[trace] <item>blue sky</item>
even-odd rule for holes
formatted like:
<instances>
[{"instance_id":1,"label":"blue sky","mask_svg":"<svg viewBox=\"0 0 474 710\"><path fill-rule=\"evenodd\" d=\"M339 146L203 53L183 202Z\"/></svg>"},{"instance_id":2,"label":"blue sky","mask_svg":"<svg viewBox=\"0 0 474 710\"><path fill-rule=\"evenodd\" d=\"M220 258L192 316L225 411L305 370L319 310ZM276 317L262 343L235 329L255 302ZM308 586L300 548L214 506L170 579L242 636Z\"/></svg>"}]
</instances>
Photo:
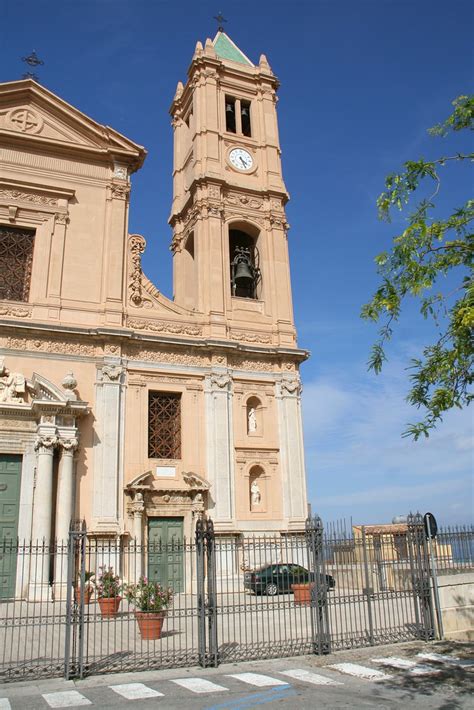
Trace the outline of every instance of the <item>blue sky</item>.
<instances>
[{"instance_id":1,"label":"blue sky","mask_svg":"<svg viewBox=\"0 0 474 710\"><path fill-rule=\"evenodd\" d=\"M390 361L382 377L366 373L366 360L376 330L359 319L360 308L378 283L372 257L389 246L391 237L403 228L404 215L396 216L391 226L378 222L375 204L386 174L397 169L404 160L438 155L466 147L466 136L441 140L428 137L425 129L447 116L453 97L472 91L474 10L469 0L371 0L292 2L165 2L146 0L7 1L3 7L0 34L1 80L18 79L25 69L19 58L34 48L47 64L39 70L41 83L101 123L108 124L147 148L149 155L141 172L134 176L129 230L143 234L148 242L144 263L147 274L166 295L172 295L168 216L171 202L172 134L168 112L177 81L185 79L196 41L215 36L214 15L221 9L228 20L226 31L254 62L263 51L281 82L278 110L285 180L292 198L288 206L289 234L295 313L300 345L310 350L313 357L303 366L305 433L309 496L314 508L327 520L352 516L355 522L384 522L411 509L432 510L443 523L472 521L472 412L451 412L431 439L414 443L400 437L406 423L418 415L405 404L408 358L417 355L433 334L409 303L390 351ZM441 212L462 204L472 187L472 173L467 165L447 170L439 203Z\"/></svg>"}]
</instances>

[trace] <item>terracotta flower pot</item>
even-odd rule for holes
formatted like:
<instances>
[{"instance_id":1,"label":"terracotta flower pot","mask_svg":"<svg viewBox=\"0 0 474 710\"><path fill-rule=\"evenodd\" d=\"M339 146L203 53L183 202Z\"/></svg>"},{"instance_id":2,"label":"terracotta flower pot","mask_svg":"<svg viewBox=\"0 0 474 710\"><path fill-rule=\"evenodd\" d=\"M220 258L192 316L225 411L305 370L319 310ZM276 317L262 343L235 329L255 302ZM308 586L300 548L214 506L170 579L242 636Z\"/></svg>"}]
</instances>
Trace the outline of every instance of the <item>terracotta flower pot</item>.
<instances>
[{"instance_id":1,"label":"terracotta flower pot","mask_svg":"<svg viewBox=\"0 0 474 710\"><path fill-rule=\"evenodd\" d=\"M122 598L119 596L114 597L99 597L98 601L100 608L102 617L113 617L117 614L120 604Z\"/></svg>"},{"instance_id":2,"label":"terracotta flower pot","mask_svg":"<svg viewBox=\"0 0 474 710\"><path fill-rule=\"evenodd\" d=\"M291 588L294 593L294 604L304 605L303 604L309 605L311 601L311 591L314 586L314 583L306 583L302 584L295 584L291 585Z\"/></svg>"},{"instance_id":3,"label":"terracotta flower pot","mask_svg":"<svg viewBox=\"0 0 474 710\"><path fill-rule=\"evenodd\" d=\"M147 612L135 611L135 616L136 616L141 636L145 640L155 640L161 637L162 628L165 616L166 616L166 611L156 612Z\"/></svg>"},{"instance_id":4,"label":"terracotta flower pot","mask_svg":"<svg viewBox=\"0 0 474 710\"><path fill-rule=\"evenodd\" d=\"M84 604L89 604L91 600L93 593L94 589L90 587L86 587L84 590ZM76 603L80 605L80 588L81 587L77 586L74 591L75 599Z\"/></svg>"}]
</instances>

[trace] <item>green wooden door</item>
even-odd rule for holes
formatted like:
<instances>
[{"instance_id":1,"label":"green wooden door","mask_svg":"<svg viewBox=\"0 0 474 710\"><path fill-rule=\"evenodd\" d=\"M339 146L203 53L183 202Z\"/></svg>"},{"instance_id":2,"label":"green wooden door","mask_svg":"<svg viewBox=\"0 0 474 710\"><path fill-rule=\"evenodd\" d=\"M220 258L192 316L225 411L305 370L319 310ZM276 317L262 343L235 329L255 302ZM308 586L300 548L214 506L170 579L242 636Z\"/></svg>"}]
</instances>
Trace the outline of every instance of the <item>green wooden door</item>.
<instances>
[{"instance_id":1,"label":"green wooden door","mask_svg":"<svg viewBox=\"0 0 474 710\"><path fill-rule=\"evenodd\" d=\"M183 592L183 518L163 518L149 518L148 539L149 544L148 565L148 576L150 580L156 581L165 587L170 587L176 592Z\"/></svg>"},{"instance_id":2,"label":"green wooden door","mask_svg":"<svg viewBox=\"0 0 474 710\"><path fill-rule=\"evenodd\" d=\"M0 454L0 599L10 598L14 596L17 560L17 540L22 457L17 455Z\"/></svg>"}]
</instances>

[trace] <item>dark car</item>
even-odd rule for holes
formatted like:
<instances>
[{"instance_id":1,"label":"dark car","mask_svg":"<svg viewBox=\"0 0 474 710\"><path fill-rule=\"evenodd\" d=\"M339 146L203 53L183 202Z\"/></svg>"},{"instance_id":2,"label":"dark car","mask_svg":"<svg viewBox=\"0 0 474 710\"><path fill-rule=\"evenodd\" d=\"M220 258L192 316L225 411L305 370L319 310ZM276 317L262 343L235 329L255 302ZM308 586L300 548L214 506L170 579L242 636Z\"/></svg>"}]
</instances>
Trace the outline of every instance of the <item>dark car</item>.
<instances>
[{"instance_id":1,"label":"dark car","mask_svg":"<svg viewBox=\"0 0 474 710\"><path fill-rule=\"evenodd\" d=\"M287 593L292 592L291 585L296 584L304 584L314 580L314 573L299 565L290 563L278 564L265 565L257 569L245 573L244 580L244 588L259 594L265 594L271 596L281 593ZM326 584L327 591L335 587L335 580L330 574L321 575L320 582Z\"/></svg>"}]
</instances>

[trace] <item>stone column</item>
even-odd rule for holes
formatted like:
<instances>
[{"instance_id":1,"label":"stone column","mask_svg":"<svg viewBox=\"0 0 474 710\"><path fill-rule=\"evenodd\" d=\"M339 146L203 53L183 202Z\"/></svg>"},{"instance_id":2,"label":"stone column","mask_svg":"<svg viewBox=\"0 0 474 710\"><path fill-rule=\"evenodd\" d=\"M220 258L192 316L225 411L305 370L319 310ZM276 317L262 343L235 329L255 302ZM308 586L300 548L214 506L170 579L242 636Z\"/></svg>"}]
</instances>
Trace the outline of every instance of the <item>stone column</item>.
<instances>
[{"instance_id":1,"label":"stone column","mask_svg":"<svg viewBox=\"0 0 474 710\"><path fill-rule=\"evenodd\" d=\"M232 380L226 372L219 373L215 372L207 378L205 395L206 407L206 421L207 435L206 439L207 455L208 479L211 485L210 497L215 505L208 510L214 522L216 530L233 530L235 520L234 467L233 419L232 414Z\"/></svg>"},{"instance_id":2,"label":"stone column","mask_svg":"<svg viewBox=\"0 0 474 710\"><path fill-rule=\"evenodd\" d=\"M131 509L133 518L133 534L134 538L131 545L130 568L129 576L131 581L137 582L139 578L143 573L143 562L144 558L143 549L143 519L145 508L143 496L142 492L136 492L134 496L134 500L131 505Z\"/></svg>"},{"instance_id":3,"label":"stone column","mask_svg":"<svg viewBox=\"0 0 474 710\"><path fill-rule=\"evenodd\" d=\"M47 434L43 435L39 434L34 447L37 452L37 468L33 507L32 534L32 541L35 548L32 552L30 567L30 579L29 598L35 601L48 601L51 597L49 584L50 574L50 553L52 526L52 518L53 464L54 451L58 440L56 435Z\"/></svg>"},{"instance_id":4,"label":"stone column","mask_svg":"<svg viewBox=\"0 0 474 710\"><path fill-rule=\"evenodd\" d=\"M54 586L54 599L65 599L67 591L67 565L68 547L70 524L74 514L75 475L74 470L74 455L78 445L77 437L67 438L60 437L58 441L61 453L59 465L56 504L56 513L55 536L56 540Z\"/></svg>"}]
</instances>

